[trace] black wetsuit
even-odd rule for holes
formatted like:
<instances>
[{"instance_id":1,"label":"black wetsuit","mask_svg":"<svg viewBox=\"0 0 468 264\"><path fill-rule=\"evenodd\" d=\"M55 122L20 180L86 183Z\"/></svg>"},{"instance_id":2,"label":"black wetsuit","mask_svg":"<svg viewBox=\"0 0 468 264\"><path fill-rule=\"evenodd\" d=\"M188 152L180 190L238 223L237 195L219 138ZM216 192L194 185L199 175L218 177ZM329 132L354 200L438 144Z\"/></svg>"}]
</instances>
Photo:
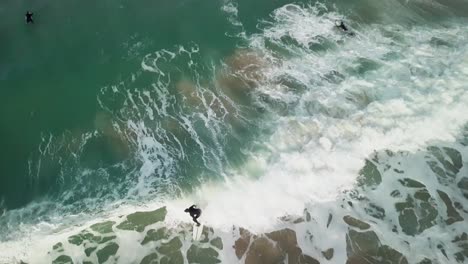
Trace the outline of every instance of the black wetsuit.
<instances>
[{"instance_id":1,"label":"black wetsuit","mask_svg":"<svg viewBox=\"0 0 468 264\"><path fill-rule=\"evenodd\" d=\"M342 29L344 31L348 31L348 29L345 25L343 21L340 21L340 24L336 26Z\"/></svg>"},{"instance_id":2,"label":"black wetsuit","mask_svg":"<svg viewBox=\"0 0 468 264\"><path fill-rule=\"evenodd\" d=\"M28 11L25 15L26 22L27 24L32 23L34 23L33 19L32 16L33 18L33 13L32 13Z\"/></svg>"},{"instance_id":3,"label":"black wetsuit","mask_svg":"<svg viewBox=\"0 0 468 264\"><path fill-rule=\"evenodd\" d=\"M193 205L192 206L184 210L184 211L189 213L195 223L197 223L198 226L200 226L200 224L197 220L197 218L199 218L201 214L201 209L195 207L197 206Z\"/></svg>"},{"instance_id":4,"label":"black wetsuit","mask_svg":"<svg viewBox=\"0 0 468 264\"><path fill-rule=\"evenodd\" d=\"M343 21L340 21L339 24L336 24L336 27L339 28L349 36L355 36L355 33L349 30L346 25L345 25Z\"/></svg>"}]
</instances>

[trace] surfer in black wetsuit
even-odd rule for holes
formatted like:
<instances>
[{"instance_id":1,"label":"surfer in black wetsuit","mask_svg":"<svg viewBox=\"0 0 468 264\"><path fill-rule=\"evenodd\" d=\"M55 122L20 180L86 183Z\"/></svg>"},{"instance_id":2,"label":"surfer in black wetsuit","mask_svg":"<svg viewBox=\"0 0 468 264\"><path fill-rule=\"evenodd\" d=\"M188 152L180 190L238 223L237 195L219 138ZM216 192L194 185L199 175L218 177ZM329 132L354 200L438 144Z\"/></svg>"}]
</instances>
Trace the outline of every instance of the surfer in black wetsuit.
<instances>
[{"instance_id":1,"label":"surfer in black wetsuit","mask_svg":"<svg viewBox=\"0 0 468 264\"><path fill-rule=\"evenodd\" d=\"M343 21L336 21L337 23L336 22L336 27L340 28L341 29L346 32L348 31L348 29L345 25Z\"/></svg>"},{"instance_id":2,"label":"surfer in black wetsuit","mask_svg":"<svg viewBox=\"0 0 468 264\"><path fill-rule=\"evenodd\" d=\"M34 23L33 19L32 16L33 18L33 13L28 11L27 12L25 15L26 22L27 24L32 23Z\"/></svg>"},{"instance_id":3,"label":"surfer in black wetsuit","mask_svg":"<svg viewBox=\"0 0 468 264\"><path fill-rule=\"evenodd\" d=\"M355 33L350 31L347 26L346 26L342 20L338 21L336 21L335 26L340 29L344 32L345 32L350 36L354 36L355 34Z\"/></svg>"},{"instance_id":4,"label":"surfer in black wetsuit","mask_svg":"<svg viewBox=\"0 0 468 264\"><path fill-rule=\"evenodd\" d=\"M197 208L196 209L196 205L192 205L192 206L184 210L184 212L188 212L192 218L195 223L197 223L197 226L200 226L200 224L197 220L197 218L199 218L201 214L201 209Z\"/></svg>"}]
</instances>

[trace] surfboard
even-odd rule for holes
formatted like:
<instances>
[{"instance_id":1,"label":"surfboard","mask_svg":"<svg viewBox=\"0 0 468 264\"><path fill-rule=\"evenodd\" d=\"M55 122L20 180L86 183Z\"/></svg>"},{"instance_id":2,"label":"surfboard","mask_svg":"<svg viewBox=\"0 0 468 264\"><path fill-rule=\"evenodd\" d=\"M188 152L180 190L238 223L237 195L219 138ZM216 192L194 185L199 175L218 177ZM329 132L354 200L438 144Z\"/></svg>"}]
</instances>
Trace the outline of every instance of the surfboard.
<instances>
[{"instance_id":1,"label":"surfboard","mask_svg":"<svg viewBox=\"0 0 468 264\"><path fill-rule=\"evenodd\" d=\"M197 241L200 240L203 230L203 228L204 226L202 222L200 226L197 226L197 224L194 224L193 227L193 240Z\"/></svg>"}]
</instances>

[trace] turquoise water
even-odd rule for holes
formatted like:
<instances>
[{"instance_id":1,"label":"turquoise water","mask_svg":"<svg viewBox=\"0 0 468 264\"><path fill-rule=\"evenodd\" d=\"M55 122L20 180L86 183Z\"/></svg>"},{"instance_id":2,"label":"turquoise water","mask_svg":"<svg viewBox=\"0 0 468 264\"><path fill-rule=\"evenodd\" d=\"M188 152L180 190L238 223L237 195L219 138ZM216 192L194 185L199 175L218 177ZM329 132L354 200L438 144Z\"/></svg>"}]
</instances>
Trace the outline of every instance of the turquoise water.
<instances>
[{"instance_id":1,"label":"turquoise water","mask_svg":"<svg viewBox=\"0 0 468 264\"><path fill-rule=\"evenodd\" d=\"M238 224L260 229L283 215L302 211L309 203L325 210L338 210L338 204L325 204L355 188L359 174L368 159L384 151L410 153L402 171L410 171L405 177L413 178L428 171L423 161L415 170L408 160L417 160L432 145L456 149L462 160L451 184L425 178L434 191L444 189L454 201L463 202L466 145L464 141L467 90L464 84L467 79L467 1L363 1L331 2L246 0L232 1L159 1L145 0L65 1L32 1L3 1L0 5L0 140L3 151L0 157L0 241L6 243L21 241L25 233L50 225L45 234L52 235L59 229L93 220L94 216L118 211L128 205L140 206L152 203L174 203L191 198L207 208L206 220L215 226ZM334 27L336 20L344 20L355 35L344 34ZM224 206L233 209L232 219L208 211ZM411 236L416 224L399 219L402 232ZM22 17L26 10L34 12L35 24L26 26ZM380 188L386 191L394 185L384 180ZM376 162L379 171L387 176L384 164ZM225 194L217 196L213 190L227 188ZM379 198L366 189L365 193L377 202ZM389 223L389 219L380 219L382 228Z\"/></svg>"},{"instance_id":2,"label":"turquoise water","mask_svg":"<svg viewBox=\"0 0 468 264\"><path fill-rule=\"evenodd\" d=\"M55 182L56 176L46 176L52 179L40 179L36 186L30 186L27 168L27 161L31 154L38 148L42 135L60 135L68 131L76 134L93 129L93 120L99 109L96 99L97 94L103 86L128 78L129 74L137 68L143 55L162 48L194 42L202 47L207 56L219 56L233 49L235 43L223 34L229 29L229 23L219 11L220 3L201 3L192 1L178 2L169 1L165 3L150 1L135 2L129 1L69 1L65 2L49 1L37 1L33 3L19 1L14 3L3 2L1 8L5 23L2 23L2 33L1 65L2 71L2 145L11 150L2 160L2 192L7 208L17 208L52 191L47 189ZM22 15L27 8L35 11L36 24L29 26L24 25ZM193 8L206 12L205 18L200 20ZM200 31L199 27L207 30Z\"/></svg>"}]
</instances>

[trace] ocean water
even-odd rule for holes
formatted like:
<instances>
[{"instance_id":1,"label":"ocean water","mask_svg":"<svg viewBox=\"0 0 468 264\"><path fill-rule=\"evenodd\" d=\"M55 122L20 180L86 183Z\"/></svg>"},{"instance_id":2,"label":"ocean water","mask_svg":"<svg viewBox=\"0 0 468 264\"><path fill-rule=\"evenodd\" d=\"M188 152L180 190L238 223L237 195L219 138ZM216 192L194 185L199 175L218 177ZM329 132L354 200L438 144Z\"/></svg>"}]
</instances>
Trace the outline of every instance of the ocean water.
<instances>
[{"instance_id":1,"label":"ocean water","mask_svg":"<svg viewBox=\"0 0 468 264\"><path fill-rule=\"evenodd\" d=\"M0 263L165 263L294 263L284 246L266 252L272 256L261 258L259 239L280 230L292 230L299 251L318 262L301 260L296 263L462 263L468 260L468 162L468 0L435 1L335 1L237 0L199 1L190 0L8 1L0 2L0 141L3 150L0 155ZM207 238L219 237L223 243L196 261L189 233L191 219L182 210L194 203L203 209L201 220L210 229ZM83 252L87 245L74 242L73 235L106 221L115 236L94 245L96 252ZM167 241L144 243L151 230L162 225L177 231L168 237L181 240L180 259L161 251ZM148 219L134 212L155 210L165 206L164 220L126 231L124 219ZM251 232L245 255L238 253L244 230ZM23 15L27 9L34 12L35 25L24 25ZM352 33L342 32L334 26L341 19ZM118 249L104 259L102 255L112 243ZM155 247L162 256L147 262ZM332 257L322 253L332 248Z\"/></svg>"}]
</instances>

